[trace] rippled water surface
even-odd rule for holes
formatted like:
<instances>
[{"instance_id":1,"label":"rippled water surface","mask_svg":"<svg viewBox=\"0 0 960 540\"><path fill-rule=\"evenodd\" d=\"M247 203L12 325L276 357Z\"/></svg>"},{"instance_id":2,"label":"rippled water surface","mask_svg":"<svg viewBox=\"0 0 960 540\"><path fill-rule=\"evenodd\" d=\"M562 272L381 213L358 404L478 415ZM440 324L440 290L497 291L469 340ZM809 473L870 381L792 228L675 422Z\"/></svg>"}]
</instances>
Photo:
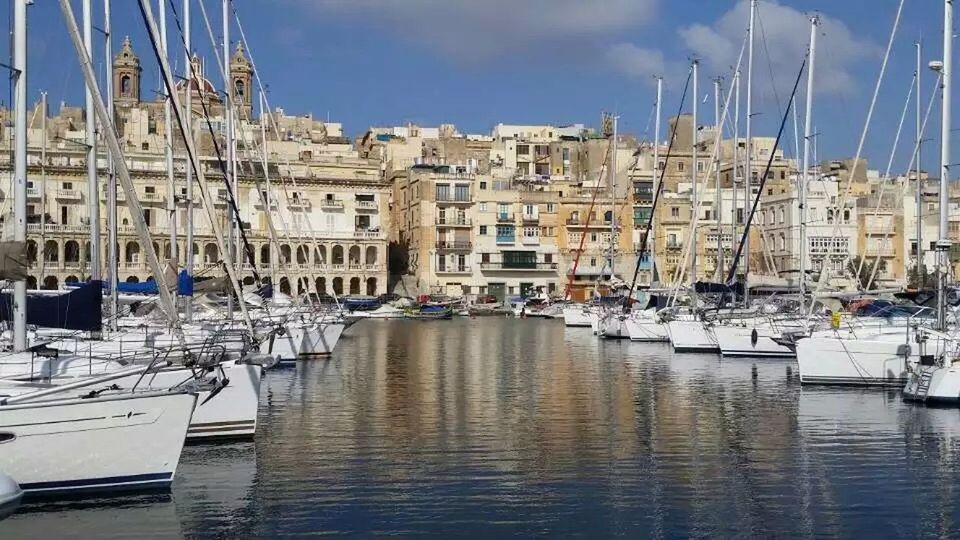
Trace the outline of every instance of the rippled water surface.
<instances>
[{"instance_id":1,"label":"rippled water surface","mask_svg":"<svg viewBox=\"0 0 960 540\"><path fill-rule=\"evenodd\" d=\"M567 329L558 321L491 319L426 322L365 321L348 329L333 358L268 372L262 388L260 421L256 442L186 448L172 494L32 505L0 524L0 537L48 536L54 531L82 537L173 536L257 537L304 534L501 537L509 535L605 536L958 536L960 528L957 446L960 409L926 409L902 403L898 391L800 387L794 362L673 354L668 346L597 340L588 329Z\"/></svg>"}]
</instances>

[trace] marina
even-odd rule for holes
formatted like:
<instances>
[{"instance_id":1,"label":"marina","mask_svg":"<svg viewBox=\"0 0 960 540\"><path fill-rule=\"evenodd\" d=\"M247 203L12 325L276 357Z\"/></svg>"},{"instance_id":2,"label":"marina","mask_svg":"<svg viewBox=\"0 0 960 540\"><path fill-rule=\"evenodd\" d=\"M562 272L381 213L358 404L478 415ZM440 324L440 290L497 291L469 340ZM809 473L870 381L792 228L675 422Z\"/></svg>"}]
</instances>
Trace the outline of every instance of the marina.
<instances>
[{"instance_id":1,"label":"marina","mask_svg":"<svg viewBox=\"0 0 960 540\"><path fill-rule=\"evenodd\" d=\"M666 536L955 535L960 512L950 482L960 470L956 449L960 412L954 408L923 408L904 403L898 390L800 386L794 362L672 353L668 345L592 339L589 328L565 329L557 320L485 318L444 321L364 321L348 329L333 359L267 371L262 388L256 441L186 447L170 494L30 504L2 523L4 533L27 538L58 526L69 527L79 536L126 536L132 529L145 536L282 536L317 532L354 536L458 536L467 528L484 527L484 536L637 536L655 530Z\"/></svg>"},{"instance_id":2,"label":"marina","mask_svg":"<svg viewBox=\"0 0 960 540\"><path fill-rule=\"evenodd\" d=\"M960 196L951 167L954 0L942 4L942 49L925 65L921 40L909 48L912 74L885 171L867 168L866 139L890 128L873 122L882 86L903 78L902 39L906 0L898 0L853 159L817 158L823 80L835 77L837 19L759 0L743 0L721 20L744 31L729 41L723 66L705 55L691 55L687 69L654 76L656 95L643 133L626 133L636 113L601 112L599 126L498 124L487 134L461 133L455 125L372 127L354 138L339 123L272 107L265 77L285 62L275 54L258 67L263 38L258 17L242 17L233 0L10 1L10 107L2 106L0 217L0 537L279 537L320 534L354 537L627 537L960 536L960 505L951 485L960 470L954 436L960 432ZM59 44L81 77L69 83L84 103L51 113L47 92L29 83L46 53L28 30L50 37L53 14L63 22ZM779 45L776 75L761 18L787 12L796 43ZM924 140L938 142L937 179L922 169ZM911 150L895 165L908 115L916 117ZM754 72L766 60L770 82ZM709 93L704 74L718 70Z\"/></svg>"}]
</instances>

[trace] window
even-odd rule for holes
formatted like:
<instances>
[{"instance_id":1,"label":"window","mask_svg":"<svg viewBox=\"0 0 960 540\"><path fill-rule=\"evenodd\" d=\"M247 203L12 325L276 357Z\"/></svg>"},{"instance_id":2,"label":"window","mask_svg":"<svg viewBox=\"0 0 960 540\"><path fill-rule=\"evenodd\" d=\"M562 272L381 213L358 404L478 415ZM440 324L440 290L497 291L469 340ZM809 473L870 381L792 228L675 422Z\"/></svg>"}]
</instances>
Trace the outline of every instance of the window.
<instances>
[{"instance_id":1,"label":"window","mask_svg":"<svg viewBox=\"0 0 960 540\"><path fill-rule=\"evenodd\" d=\"M149 149L149 143L147 142L143 142L141 145L142 152L143 151L148 151Z\"/></svg>"},{"instance_id":2,"label":"window","mask_svg":"<svg viewBox=\"0 0 960 540\"><path fill-rule=\"evenodd\" d=\"M592 232L590 236L590 241L595 243L596 242L598 241L598 235L596 232Z\"/></svg>"},{"instance_id":3,"label":"window","mask_svg":"<svg viewBox=\"0 0 960 540\"><path fill-rule=\"evenodd\" d=\"M486 190L487 188L487 182L485 181L481 181L480 184L480 189L482 190Z\"/></svg>"},{"instance_id":4,"label":"window","mask_svg":"<svg viewBox=\"0 0 960 540\"><path fill-rule=\"evenodd\" d=\"M546 206L545 212L548 213L555 213L556 211L556 204L554 203L547 203Z\"/></svg>"},{"instance_id":5,"label":"window","mask_svg":"<svg viewBox=\"0 0 960 540\"><path fill-rule=\"evenodd\" d=\"M150 194L155 194L155 187L153 186L146 186L145 189L145 193Z\"/></svg>"},{"instance_id":6,"label":"window","mask_svg":"<svg viewBox=\"0 0 960 540\"><path fill-rule=\"evenodd\" d=\"M152 226L152 222L151 218L152 216L152 212L150 209L146 209L144 210L143 211L143 215L145 222L147 226Z\"/></svg>"},{"instance_id":7,"label":"window","mask_svg":"<svg viewBox=\"0 0 960 540\"><path fill-rule=\"evenodd\" d=\"M549 264L553 262L553 254L551 253L545 253L544 256L544 262Z\"/></svg>"},{"instance_id":8,"label":"window","mask_svg":"<svg viewBox=\"0 0 960 540\"><path fill-rule=\"evenodd\" d=\"M455 186L455 201L465 202L470 200L469 187L468 185L459 184Z\"/></svg>"},{"instance_id":9,"label":"window","mask_svg":"<svg viewBox=\"0 0 960 540\"><path fill-rule=\"evenodd\" d=\"M778 208L778 222L782 224L783 222L784 224L784 210L782 206Z\"/></svg>"},{"instance_id":10,"label":"window","mask_svg":"<svg viewBox=\"0 0 960 540\"><path fill-rule=\"evenodd\" d=\"M744 219L744 209L742 208L737 208L736 215L737 224L738 223L743 223Z\"/></svg>"},{"instance_id":11,"label":"window","mask_svg":"<svg viewBox=\"0 0 960 540\"><path fill-rule=\"evenodd\" d=\"M526 155L530 154L529 145L524 144L522 145L518 145L517 148L517 154L520 155Z\"/></svg>"},{"instance_id":12,"label":"window","mask_svg":"<svg viewBox=\"0 0 960 540\"><path fill-rule=\"evenodd\" d=\"M679 172L684 172L685 168L684 164L682 161L678 161L677 166L678 173Z\"/></svg>"},{"instance_id":13,"label":"window","mask_svg":"<svg viewBox=\"0 0 960 540\"><path fill-rule=\"evenodd\" d=\"M436 200L441 201L446 201L450 199L450 186L445 184L436 184Z\"/></svg>"},{"instance_id":14,"label":"window","mask_svg":"<svg viewBox=\"0 0 960 540\"><path fill-rule=\"evenodd\" d=\"M483 236L487 235L487 226L485 225L481 225L479 228L479 235Z\"/></svg>"},{"instance_id":15,"label":"window","mask_svg":"<svg viewBox=\"0 0 960 540\"><path fill-rule=\"evenodd\" d=\"M510 225L496 225L496 234L497 232L496 241L499 243L514 243L515 230L514 226Z\"/></svg>"},{"instance_id":16,"label":"window","mask_svg":"<svg viewBox=\"0 0 960 540\"><path fill-rule=\"evenodd\" d=\"M849 209L845 209L843 215L844 223L848 223L850 222L851 214Z\"/></svg>"},{"instance_id":17,"label":"window","mask_svg":"<svg viewBox=\"0 0 960 540\"><path fill-rule=\"evenodd\" d=\"M73 188L72 182L63 182L63 184L62 185L64 190L72 190Z\"/></svg>"},{"instance_id":18,"label":"window","mask_svg":"<svg viewBox=\"0 0 960 540\"><path fill-rule=\"evenodd\" d=\"M487 206L486 202L483 202L479 203L479 211L482 212L486 212L487 210Z\"/></svg>"},{"instance_id":19,"label":"window","mask_svg":"<svg viewBox=\"0 0 960 540\"><path fill-rule=\"evenodd\" d=\"M536 268L537 261L536 258L536 252L532 251L503 251L502 254L504 268Z\"/></svg>"},{"instance_id":20,"label":"window","mask_svg":"<svg viewBox=\"0 0 960 540\"><path fill-rule=\"evenodd\" d=\"M120 84L121 96L126 97L132 97L133 93L130 75L124 74L121 78Z\"/></svg>"},{"instance_id":21,"label":"window","mask_svg":"<svg viewBox=\"0 0 960 540\"><path fill-rule=\"evenodd\" d=\"M539 227L523 227L523 236L527 238L535 238L540 236L540 231Z\"/></svg>"},{"instance_id":22,"label":"window","mask_svg":"<svg viewBox=\"0 0 960 540\"><path fill-rule=\"evenodd\" d=\"M482 253L481 256L481 263L489 263L490 261L490 254L488 253Z\"/></svg>"},{"instance_id":23,"label":"window","mask_svg":"<svg viewBox=\"0 0 960 540\"><path fill-rule=\"evenodd\" d=\"M708 210L705 210L705 216L704 220L706 221L710 221L712 216L712 213L710 209L706 209Z\"/></svg>"},{"instance_id":24,"label":"window","mask_svg":"<svg viewBox=\"0 0 960 540\"><path fill-rule=\"evenodd\" d=\"M704 172L705 167L704 166L704 162L698 160L696 166L698 172Z\"/></svg>"},{"instance_id":25,"label":"window","mask_svg":"<svg viewBox=\"0 0 960 540\"><path fill-rule=\"evenodd\" d=\"M671 217L679 217L679 207L671 207Z\"/></svg>"},{"instance_id":26,"label":"window","mask_svg":"<svg viewBox=\"0 0 960 540\"><path fill-rule=\"evenodd\" d=\"M827 212L827 223L829 224L833 224L834 220L834 210L832 209L828 209Z\"/></svg>"},{"instance_id":27,"label":"window","mask_svg":"<svg viewBox=\"0 0 960 540\"><path fill-rule=\"evenodd\" d=\"M235 82L235 93L241 102L244 100L246 88L245 83L242 79L237 79Z\"/></svg>"},{"instance_id":28,"label":"window","mask_svg":"<svg viewBox=\"0 0 960 540\"><path fill-rule=\"evenodd\" d=\"M660 160L657 165L657 170L663 170L665 166L665 160Z\"/></svg>"}]
</instances>

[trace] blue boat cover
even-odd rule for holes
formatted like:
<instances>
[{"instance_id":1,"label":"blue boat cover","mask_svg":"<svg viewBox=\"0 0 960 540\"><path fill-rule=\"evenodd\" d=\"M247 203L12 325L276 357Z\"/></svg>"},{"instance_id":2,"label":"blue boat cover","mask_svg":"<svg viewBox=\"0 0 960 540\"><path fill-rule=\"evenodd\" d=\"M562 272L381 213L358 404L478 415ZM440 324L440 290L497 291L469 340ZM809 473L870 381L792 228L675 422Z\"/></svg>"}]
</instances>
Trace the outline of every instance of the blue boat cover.
<instances>
[{"instance_id":1,"label":"blue boat cover","mask_svg":"<svg viewBox=\"0 0 960 540\"><path fill-rule=\"evenodd\" d=\"M49 328L57 328L84 331L100 331L102 324L102 281L92 281L67 293L56 295L27 295L26 324ZM4 292L0 304L0 320L13 321L12 295Z\"/></svg>"}]
</instances>

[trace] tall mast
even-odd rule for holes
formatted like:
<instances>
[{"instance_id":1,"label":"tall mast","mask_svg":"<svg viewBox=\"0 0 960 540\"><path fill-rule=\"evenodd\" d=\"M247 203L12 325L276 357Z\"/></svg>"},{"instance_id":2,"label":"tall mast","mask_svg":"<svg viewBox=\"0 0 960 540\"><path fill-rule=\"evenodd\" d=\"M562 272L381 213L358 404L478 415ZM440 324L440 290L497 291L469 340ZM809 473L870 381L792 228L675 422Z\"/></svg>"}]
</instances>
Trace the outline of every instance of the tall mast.
<instances>
[{"instance_id":1,"label":"tall mast","mask_svg":"<svg viewBox=\"0 0 960 540\"><path fill-rule=\"evenodd\" d=\"M806 296L807 225L807 193L809 181L811 142L813 134L812 127L812 109L813 99L817 35L819 20L818 16L812 16L811 23L809 49L809 59L804 124L803 167L801 174L801 181L799 193L799 214L800 236L799 254L800 258L799 265L799 286L801 295Z\"/></svg>"},{"instance_id":2,"label":"tall mast","mask_svg":"<svg viewBox=\"0 0 960 540\"><path fill-rule=\"evenodd\" d=\"M93 95L88 82L85 92L86 135L87 155L88 198L90 237L90 264L91 280L101 280L100 224L99 189L97 174L96 117L94 110ZM82 6L83 20L83 41L87 57L92 63L92 23L91 0L83 0Z\"/></svg>"},{"instance_id":3,"label":"tall mast","mask_svg":"<svg viewBox=\"0 0 960 540\"><path fill-rule=\"evenodd\" d=\"M26 108L27 86L27 18L26 10L27 0L15 0L13 17L14 23L13 61L14 93L14 241L26 243L27 191L27 113ZM23 351L27 348L26 323L26 280L19 280L14 283L14 300L13 304L14 322L14 350Z\"/></svg>"},{"instance_id":4,"label":"tall mast","mask_svg":"<svg viewBox=\"0 0 960 540\"><path fill-rule=\"evenodd\" d=\"M167 173L168 193L167 200L168 224L170 239L170 255L169 260L173 262L175 267L179 265L177 238L177 220L176 187L173 166L173 141L170 97L169 92L164 89L164 99L165 155ZM166 27L166 5L164 0L158 0L159 22L160 27L161 47L160 55L168 56L167 32Z\"/></svg>"},{"instance_id":5,"label":"tall mast","mask_svg":"<svg viewBox=\"0 0 960 540\"><path fill-rule=\"evenodd\" d=\"M718 76L714 81L714 98L716 129L714 145L714 163L715 183L714 206L713 210L716 221L717 238L716 269L715 276L722 277L724 264L722 234L723 233L721 216L722 212L721 184L720 167L720 147L722 139L722 122L720 110L721 79Z\"/></svg>"},{"instance_id":6,"label":"tall mast","mask_svg":"<svg viewBox=\"0 0 960 540\"><path fill-rule=\"evenodd\" d=\"M745 195L744 199L745 209L744 214L747 214L746 208L752 196L752 125L753 103L753 74L755 30L755 18L757 7L757 0L750 0L750 9L748 33L748 55L746 103L745 179L744 183ZM749 304L749 288L747 284L750 268L751 244L749 235L747 235L744 245L744 259L743 263L744 273L744 302Z\"/></svg>"},{"instance_id":7,"label":"tall mast","mask_svg":"<svg viewBox=\"0 0 960 540\"><path fill-rule=\"evenodd\" d=\"M692 61L693 76L692 125L692 158L691 163L692 207L692 221L693 227L690 232L691 260L691 282L694 283L698 280L697 267L697 228L699 217L699 203L697 170L698 166L698 142L697 137L698 133L697 126L699 93L698 86L698 60Z\"/></svg>"},{"instance_id":8,"label":"tall mast","mask_svg":"<svg viewBox=\"0 0 960 540\"><path fill-rule=\"evenodd\" d=\"M223 76L225 96L224 100L225 122L226 131L225 138L227 154L228 185L232 195L236 198L236 183L234 163L234 147L233 143L234 137L233 114L232 83L230 79L229 34L229 0L222 0L222 34ZM227 216L228 239L227 246L231 262L236 259L234 220L228 211ZM228 295L228 311L227 316L232 319L234 310L233 295Z\"/></svg>"},{"instance_id":9,"label":"tall mast","mask_svg":"<svg viewBox=\"0 0 960 540\"><path fill-rule=\"evenodd\" d=\"M915 42L916 52L915 90L916 94L916 130L915 153L914 161L916 165L915 183L916 191L915 195L916 211L916 272L918 289L925 285L926 270L924 264L924 252L922 240L923 234L923 183L921 176L922 122L921 124L922 108L921 85L920 79L922 72L922 40Z\"/></svg>"},{"instance_id":10,"label":"tall mast","mask_svg":"<svg viewBox=\"0 0 960 540\"><path fill-rule=\"evenodd\" d=\"M611 281L615 276L616 222L617 224L616 207L616 198L615 194L617 178L617 160L618 116L613 114L612 119L613 127L610 162L609 187L609 193L611 204L611 215L610 230L611 234L609 250L609 262Z\"/></svg>"},{"instance_id":11,"label":"tall mast","mask_svg":"<svg viewBox=\"0 0 960 540\"><path fill-rule=\"evenodd\" d=\"M110 287L109 307L108 311L110 328L114 331L118 330L119 307L117 286L119 282L118 269L117 207L116 200L117 189L114 160L111 154L107 151L107 202L108 260L107 277ZM115 117L113 93L112 72L112 43L111 0L104 0L104 8L105 66L108 71L105 83L106 91L106 105L109 117L112 122ZM114 130L112 123L104 129Z\"/></svg>"},{"instance_id":12,"label":"tall mast","mask_svg":"<svg viewBox=\"0 0 960 540\"><path fill-rule=\"evenodd\" d=\"M655 131L654 158L654 185L653 187L654 199L658 196L660 188L659 183L660 174L659 163L659 152L661 121L663 77L658 75L657 82L655 114L656 118ZM648 240L647 244L650 248L651 272L651 284L652 286L656 273L656 237L651 244L650 237L656 229L656 218L654 213L651 219L651 226L647 233Z\"/></svg>"},{"instance_id":13,"label":"tall mast","mask_svg":"<svg viewBox=\"0 0 960 540\"><path fill-rule=\"evenodd\" d=\"M734 75L735 100L733 121L734 141L732 157L733 161L732 168L732 182L731 186L732 200L731 216L732 224L732 241L739 237L738 201L738 179L740 163L739 138L740 95L740 88L741 74L739 68Z\"/></svg>"},{"instance_id":14,"label":"tall mast","mask_svg":"<svg viewBox=\"0 0 960 540\"><path fill-rule=\"evenodd\" d=\"M272 207L272 194L271 183L268 166L266 132L266 123L269 116L266 106L266 98L261 92L259 96L260 108L261 148L262 164L266 186L266 192L265 201L267 215L270 216ZM270 272L270 278L272 286L279 286L277 271L277 262L275 256L275 246L276 242L272 241L268 243Z\"/></svg>"},{"instance_id":15,"label":"tall mast","mask_svg":"<svg viewBox=\"0 0 960 540\"><path fill-rule=\"evenodd\" d=\"M39 188L41 201L40 206L40 241L38 245L43 249L45 245L45 233L47 201L46 168L46 150L47 144L46 119L46 112L47 108L46 104L47 96L47 92L41 92L41 101L40 108L42 112L41 123L41 165L40 163L41 176ZM45 259L41 250L40 265L40 282L44 279L46 270Z\"/></svg>"},{"instance_id":16,"label":"tall mast","mask_svg":"<svg viewBox=\"0 0 960 540\"><path fill-rule=\"evenodd\" d=\"M939 257L938 272L938 314L937 321L939 330L946 330L946 283L950 273L948 226L950 173L951 159L951 98L953 15L953 0L944 0L943 54L941 88L942 103L941 158L941 173L939 193L940 217L939 239L937 247Z\"/></svg>"},{"instance_id":17,"label":"tall mast","mask_svg":"<svg viewBox=\"0 0 960 540\"><path fill-rule=\"evenodd\" d=\"M190 0L183 0L183 22L184 60L187 71L187 80L185 96L185 109L187 130L182 136L193 138L193 119L192 98L194 75L192 71L191 43ZM194 242L193 219L193 170L187 157L185 161L186 207L185 223L186 235L186 251L185 264L187 273L192 278L194 274L194 252L193 248ZM185 302L184 313L187 321L192 321L192 298L187 298Z\"/></svg>"}]
</instances>

